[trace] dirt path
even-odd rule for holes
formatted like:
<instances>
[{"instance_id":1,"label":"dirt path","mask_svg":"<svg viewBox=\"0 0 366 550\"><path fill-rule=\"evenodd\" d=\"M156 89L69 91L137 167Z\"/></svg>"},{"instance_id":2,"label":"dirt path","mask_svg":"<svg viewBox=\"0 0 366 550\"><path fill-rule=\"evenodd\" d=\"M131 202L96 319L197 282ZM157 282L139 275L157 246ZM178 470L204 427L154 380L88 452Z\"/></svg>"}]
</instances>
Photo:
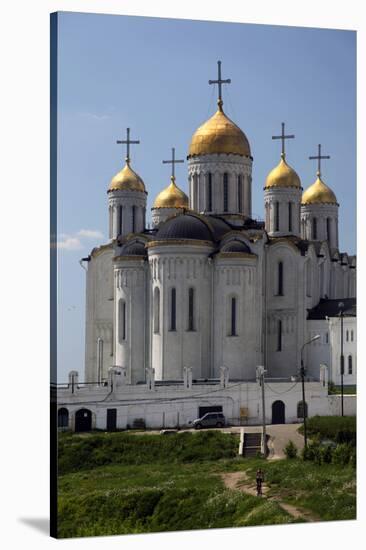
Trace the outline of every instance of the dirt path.
<instances>
[{"instance_id":1,"label":"dirt path","mask_svg":"<svg viewBox=\"0 0 366 550\"><path fill-rule=\"evenodd\" d=\"M256 485L248 477L245 471L239 471L241 472L224 473L220 475L226 487L232 490L238 490L253 496L257 496ZM277 503L279 507L284 510L295 519L302 519L309 522L320 521L320 518L314 515L314 514L307 510L299 508L284 502L277 496L267 496L269 489L265 484L263 487L263 496Z\"/></svg>"}]
</instances>

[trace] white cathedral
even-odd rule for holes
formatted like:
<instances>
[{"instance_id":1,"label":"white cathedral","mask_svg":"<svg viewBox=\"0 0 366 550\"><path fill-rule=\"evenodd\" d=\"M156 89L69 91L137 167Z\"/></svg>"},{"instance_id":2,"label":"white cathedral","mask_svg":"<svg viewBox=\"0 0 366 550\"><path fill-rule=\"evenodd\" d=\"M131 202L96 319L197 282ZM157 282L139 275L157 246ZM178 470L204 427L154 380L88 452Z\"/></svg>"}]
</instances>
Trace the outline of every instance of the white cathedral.
<instances>
[{"instance_id":1,"label":"white cathedral","mask_svg":"<svg viewBox=\"0 0 366 550\"><path fill-rule=\"evenodd\" d=\"M83 259L86 270L86 347L85 380L90 386L86 400L93 400L90 389L94 384L102 390L113 379L122 392L138 403L143 388L170 392L209 388L217 382L222 391L256 383L256 368L264 365L267 378L281 387L295 380L304 354L308 380L321 398L325 380L337 380L339 359L332 350L332 336L329 332L331 318L338 320L340 312L352 336L352 353L355 354L355 322L356 258L340 251L338 237L338 203L335 194L322 178L321 169L321 147L313 158L319 162L316 180L304 192L299 175L288 163L285 152L285 140L294 137L286 135L283 123L281 135L272 138L282 140L282 153L278 164L268 175L264 184L265 222L252 218L252 157L250 144L244 132L224 113L222 95L221 70L219 61L218 85L219 95L217 112L193 133L187 155L189 196L178 186L175 173L175 149L171 159L172 173L169 185L158 194L152 208L152 227L146 227L147 189L142 179L131 167L130 150L130 134L127 130L127 151L126 164L112 179L108 189L109 242L92 250L89 256ZM248 417L252 406L254 419L258 414L257 404L239 402L227 415L237 417L245 408ZM355 356L350 374L347 369L347 352L342 350L346 358L345 376L352 375L348 383L355 383ZM144 405L137 417L152 417ZM318 338L304 350L304 346L315 334ZM162 423L168 424L170 402ZM285 418L296 419L296 410ZM200 411L196 408L190 416L196 417ZM128 425L127 412L125 420L117 425Z\"/></svg>"}]
</instances>

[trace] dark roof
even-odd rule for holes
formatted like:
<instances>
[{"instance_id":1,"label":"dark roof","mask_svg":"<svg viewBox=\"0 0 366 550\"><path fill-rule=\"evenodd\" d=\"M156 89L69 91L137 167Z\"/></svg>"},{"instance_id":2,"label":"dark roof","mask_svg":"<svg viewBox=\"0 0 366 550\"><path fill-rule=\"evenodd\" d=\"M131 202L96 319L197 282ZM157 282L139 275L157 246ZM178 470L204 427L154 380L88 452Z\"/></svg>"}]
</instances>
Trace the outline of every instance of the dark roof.
<instances>
[{"instance_id":1,"label":"dark roof","mask_svg":"<svg viewBox=\"0 0 366 550\"><path fill-rule=\"evenodd\" d=\"M236 240L232 240L224 246L221 250L221 252L234 252L249 253L251 252L247 244L242 241Z\"/></svg>"},{"instance_id":2,"label":"dark roof","mask_svg":"<svg viewBox=\"0 0 366 550\"><path fill-rule=\"evenodd\" d=\"M131 255L135 255L142 256L146 255L146 251L145 246L143 243L139 242L133 242L131 243L127 243L122 246L120 253L121 256Z\"/></svg>"},{"instance_id":3,"label":"dark roof","mask_svg":"<svg viewBox=\"0 0 366 550\"><path fill-rule=\"evenodd\" d=\"M214 237L213 233L209 228L209 227L201 217L186 212L184 213L169 219L161 225L156 234L156 239L191 239L213 241Z\"/></svg>"},{"instance_id":4,"label":"dark roof","mask_svg":"<svg viewBox=\"0 0 366 550\"><path fill-rule=\"evenodd\" d=\"M319 320L324 319L327 317L334 317L339 316L341 311L343 310L344 316L356 316L356 298L347 298L345 299L321 299L318 305L313 308L308 310L308 320Z\"/></svg>"},{"instance_id":5,"label":"dark roof","mask_svg":"<svg viewBox=\"0 0 366 550\"><path fill-rule=\"evenodd\" d=\"M226 221L222 218L210 215L206 216L204 216L204 217L212 227L215 240L219 240L228 232L232 229L231 225Z\"/></svg>"}]
</instances>

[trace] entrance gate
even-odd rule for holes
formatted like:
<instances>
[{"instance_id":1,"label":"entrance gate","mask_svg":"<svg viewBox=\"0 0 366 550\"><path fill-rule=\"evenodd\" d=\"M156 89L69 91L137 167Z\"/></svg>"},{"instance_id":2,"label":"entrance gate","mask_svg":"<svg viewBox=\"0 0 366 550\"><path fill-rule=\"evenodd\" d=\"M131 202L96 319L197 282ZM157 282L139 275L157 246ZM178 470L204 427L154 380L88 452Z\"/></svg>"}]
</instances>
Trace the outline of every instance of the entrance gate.
<instances>
[{"instance_id":1,"label":"entrance gate","mask_svg":"<svg viewBox=\"0 0 366 550\"><path fill-rule=\"evenodd\" d=\"M285 424L285 405L283 401L277 400L272 405L272 424Z\"/></svg>"},{"instance_id":2,"label":"entrance gate","mask_svg":"<svg viewBox=\"0 0 366 550\"><path fill-rule=\"evenodd\" d=\"M92 418L91 411L87 409L84 408L77 411L75 417L75 432L83 432L90 431L92 422L91 423Z\"/></svg>"}]
</instances>

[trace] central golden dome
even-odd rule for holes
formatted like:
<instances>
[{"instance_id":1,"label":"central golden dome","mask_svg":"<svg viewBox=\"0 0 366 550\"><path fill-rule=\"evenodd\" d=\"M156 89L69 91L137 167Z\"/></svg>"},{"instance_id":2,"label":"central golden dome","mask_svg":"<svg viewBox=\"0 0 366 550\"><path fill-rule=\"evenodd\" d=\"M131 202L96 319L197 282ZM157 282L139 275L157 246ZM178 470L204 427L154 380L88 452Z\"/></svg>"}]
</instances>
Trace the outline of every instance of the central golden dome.
<instances>
[{"instance_id":1,"label":"central golden dome","mask_svg":"<svg viewBox=\"0 0 366 550\"><path fill-rule=\"evenodd\" d=\"M284 153L283 155L282 153L280 163L267 175L265 186L265 189L278 188L301 188L301 182L299 177L295 170L287 164Z\"/></svg>"},{"instance_id":2,"label":"central golden dome","mask_svg":"<svg viewBox=\"0 0 366 550\"><path fill-rule=\"evenodd\" d=\"M337 199L334 193L322 180L319 174L316 180L309 188L305 190L302 196L301 205L315 204L333 204L337 205Z\"/></svg>"},{"instance_id":3,"label":"central golden dome","mask_svg":"<svg viewBox=\"0 0 366 550\"><path fill-rule=\"evenodd\" d=\"M222 108L222 103L218 101L219 107L216 113L207 121L197 129L193 136L190 144L188 157L199 155L224 153L229 154L236 154L249 157L251 156L250 146L247 138L242 130L232 121L227 117Z\"/></svg>"},{"instance_id":4,"label":"central golden dome","mask_svg":"<svg viewBox=\"0 0 366 550\"><path fill-rule=\"evenodd\" d=\"M123 169L118 172L112 179L109 187L108 192L119 190L123 190L136 191L146 192L144 183L140 176L134 172L130 166L129 161L127 161Z\"/></svg>"},{"instance_id":5,"label":"central golden dome","mask_svg":"<svg viewBox=\"0 0 366 550\"><path fill-rule=\"evenodd\" d=\"M188 196L176 185L174 176L171 177L171 182L168 187L167 187L158 194L154 202L153 208L188 208Z\"/></svg>"}]
</instances>

